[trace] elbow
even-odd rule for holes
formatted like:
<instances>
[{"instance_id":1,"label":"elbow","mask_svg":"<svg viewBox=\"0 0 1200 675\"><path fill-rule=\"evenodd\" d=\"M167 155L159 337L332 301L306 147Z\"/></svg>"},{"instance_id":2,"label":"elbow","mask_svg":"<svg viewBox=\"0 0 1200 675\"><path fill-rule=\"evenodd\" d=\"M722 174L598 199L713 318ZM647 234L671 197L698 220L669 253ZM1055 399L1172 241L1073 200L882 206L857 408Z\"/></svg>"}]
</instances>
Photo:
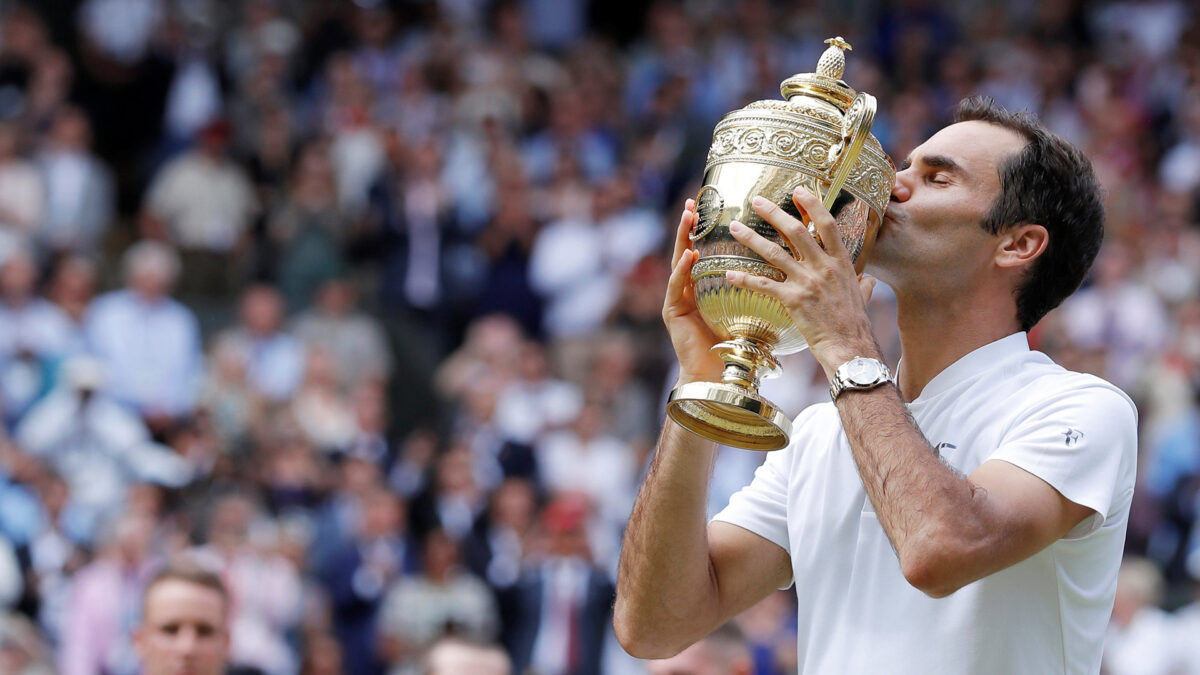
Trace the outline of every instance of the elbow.
<instances>
[{"instance_id":1,"label":"elbow","mask_svg":"<svg viewBox=\"0 0 1200 675\"><path fill-rule=\"evenodd\" d=\"M613 627L616 638L621 647L632 657L645 660L670 658L681 651L683 647L676 648L670 643L661 626L656 629L652 622L639 617L645 616L630 609L618 598L613 614Z\"/></svg>"},{"instance_id":2,"label":"elbow","mask_svg":"<svg viewBox=\"0 0 1200 675\"><path fill-rule=\"evenodd\" d=\"M900 560L902 573L906 581L912 586L930 597L937 599L948 597L971 581L964 577L962 565L957 563L954 556L946 554L946 548L929 546L924 550L917 549L901 556Z\"/></svg>"}]
</instances>

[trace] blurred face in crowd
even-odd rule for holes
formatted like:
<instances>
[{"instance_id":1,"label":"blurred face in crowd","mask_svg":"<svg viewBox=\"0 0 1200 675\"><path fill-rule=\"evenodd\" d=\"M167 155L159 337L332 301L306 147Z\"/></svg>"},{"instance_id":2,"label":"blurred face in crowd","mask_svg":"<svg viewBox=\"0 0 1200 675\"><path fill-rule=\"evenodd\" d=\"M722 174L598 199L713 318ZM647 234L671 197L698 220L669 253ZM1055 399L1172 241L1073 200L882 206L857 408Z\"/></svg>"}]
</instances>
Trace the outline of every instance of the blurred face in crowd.
<instances>
[{"instance_id":1,"label":"blurred face in crowd","mask_svg":"<svg viewBox=\"0 0 1200 675\"><path fill-rule=\"evenodd\" d=\"M68 305L85 304L94 294L96 279L96 267L85 258L77 256L71 256L62 260L55 269L50 291L55 302Z\"/></svg>"},{"instance_id":2,"label":"blurred face in crowd","mask_svg":"<svg viewBox=\"0 0 1200 675\"><path fill-rule=\"evenodd\" d=\"M495 523L520 531L524 531L532 524L536 511L536 498L533 487L528 481L518 478L511 478L504 481L496 490L492 499L492 518Z\"/></svg>"},{"instance_id":3,"label":"blurred face in crowd","mask_svg":"<svg viewBox=\"0 0 1200 675\"><path fill-rule=\"evenodd\" d=\"M386 490L375 490L364 497L362 505L363 512L362 529L363 536L367 538L376 538L394 536L400 533L406 516L405 506L402 500Z\"/></svg>"},{"instance_id":4,"label":"blurred face in crowd","mask_svg":"<svg viewBox=\"0 0 1200 675\"><path fill-rule=\"evenodd\" d=\"M17 128L11 124L7 123L0 123L0 163L14 159L18 156L19 148L19 138Z\"/></svg>"},{"instance_id":5,"label":"blurred face in crowd","mask_svg":"<svg viewBox=\"0 0 1200 675\"><path fill-rule=\"evenodd\" d=\"M139 295L148 300L156 300L165 296L169 293L174 282L174 275L165 261L147 257L130 266L128 277L128 286Z\"/></svg>"},{"instance_id":6,"label":"blurred face in crowd","mask_svg":"<svg viewBox=\"0 0 1200 675\"><path fill-rule=\"evenodd\" d=\"M129 514L122 517L117 524L113 533L112 546L120 560L129 567L140 565L147 557L151 540L155 526L155 521L150 517L140 514Z\"/></svg>"},{"instance_id":7,"label":"blurred face in crowd","mask_svg":"<svg viewBox=\"0 0 1200 675\"><path fill-rule=\"evenodd\" d=\"M423 559L426 572L431 579L444 579L459 562L459 545L442 530L438 529L430 532L426 537L425 542Z\"/></svg>"},{"instance_id":8,"label":"blurred face in crowd","mask_svg":"<svg viewBox=\"0 0 1200 675\"><path fill-rule=\"evenodd\" d=\"M144 675L218 675L225 672L229 651L229 634L226 602L222 595L214 589L184 580L168 579L156 584L146 593L143 622L135 634L135 646L142 659Z\"/></svg>"},{"instance_id":9,"label":"blurred face in crowd","mask_svg":"<svg viewBox=\"0 0 1200 675\"><path fill-rule=\"evenodd\" d=\"M248 536L250 522L254 513L254 505L246 499L239 497L227 497L216 504L212 513L209 534L210 543L223 548L236 548L245 542Z\"/></svg>"},{"instance_id":10,"label":"blurred face in crowd","mask_svg":"<svg viewBox=\"0 0 1200 675\"><path fill-rule=\"evenodd\" d=\"M283 306L282 299L274 289L263 286L249 289L243 297L241 311L242 321L248 330L258 336L268 336L274 334L278 329L283 319Z\"/></svg>"},{"instance_id":11,"label":"blurred face in crowd","mask_svg":"<svg viewBox=\"0 0 1200 675\"><path fill-rule=\"evenodd\" d=\"M464 445L455 445L447 450L438 463L437 474L437 485L439 494L466 494L474 491L475 484L471 466L471 459L470 450Z\"/></svg>"},{"instance_id":12,"label":"blurred face in crowd","mask_svg":"<svg viewBox=\"0 0 1200 675\"><path fill-rule=\"evenodd\" d=\"M354 292L349 283L341 280L333 280L322 285L317 294L317 306L321 313L330 316L343 316L349 313L355 304Z\"/></svg>"},{"instance_id":13,"label":"blurred face in crowd","mask_svg":"<svg viewBox=\"0 0 1200 675\"><path fill-rule=\"evenodd\" d=\"M0 293L7 303L22 302L31 296L35 287L37 276L37 270L32 259L22 255L15 255L0 268Z\"/></svg>"},{"instance_id":14,"label":"blurred face in crowd","mask_svg":"<svg viewBox=\"0 0 1200 675\"><path fill-rule=\"evenodd\" d=\"M85 114L78 109L68 108L56 117L51 130L50 139L54 147L61 150L78 152L87 150L91 144L91 131L90 124Z\"/></svg>"}]
</instances>

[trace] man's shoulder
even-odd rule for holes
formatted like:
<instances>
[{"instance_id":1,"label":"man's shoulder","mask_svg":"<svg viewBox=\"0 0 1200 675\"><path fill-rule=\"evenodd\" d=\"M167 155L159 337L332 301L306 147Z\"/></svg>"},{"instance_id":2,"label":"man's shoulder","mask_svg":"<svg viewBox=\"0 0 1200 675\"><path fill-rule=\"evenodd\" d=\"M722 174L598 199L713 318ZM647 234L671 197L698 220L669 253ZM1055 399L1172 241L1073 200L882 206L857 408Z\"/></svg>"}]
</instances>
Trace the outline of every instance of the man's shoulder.
<instances>
[{"instance_id":1,"label":"man's shoulder","mask_svg":"<svg viewBox=\"0 0 1200 675\"><path fill-rule=\"evenodd\" d=\"M1039 358L1033 365L1030 373L1033 377L1022 388L1029 393L1032 400L1069 399L1091 400L1096 402L1108 400L1120 400L1136 413L1136 406L1131 399L1121 388L1094 374L1070 370L1058 364L1040 352L1031 352Z\"/></svg>"}]
</instances>

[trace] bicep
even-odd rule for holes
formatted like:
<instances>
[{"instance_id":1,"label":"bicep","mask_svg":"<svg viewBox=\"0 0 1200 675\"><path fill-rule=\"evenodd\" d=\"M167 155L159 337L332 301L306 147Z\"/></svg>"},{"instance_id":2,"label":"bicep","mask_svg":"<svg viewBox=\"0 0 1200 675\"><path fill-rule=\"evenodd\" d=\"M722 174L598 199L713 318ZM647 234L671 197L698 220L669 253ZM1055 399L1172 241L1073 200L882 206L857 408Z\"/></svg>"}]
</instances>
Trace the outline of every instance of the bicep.
<instances>
[{"instance_id":1,"label":"bicep","mask_svg":"<svg viewBox=\"0 0 1200 675\"><path fill-rule=\"evenodd\" d=\"M709 553L714 584L717 591L721 623L755 604L776 590L787 586L792 578L790 555L777 544L747 529L722 521L713 521L708 524Z\"/></svg>"},{"instance_id":2,"label":"bicep","mask_svg":"<svg viewBox=\"0 0 1200 675\"><path fill-rule=\"evenodd\" d=\"M1096 513L1092 508L1073 502L1044 480L1020 467L1003 460L991 460L984 463L969 476L975 498L982 508L990 535L986 540L989 544L980 552L993 568L993 572L1017 563L1035 554L1065 536L1079 524Z\"/></svg>"}]
</instances>

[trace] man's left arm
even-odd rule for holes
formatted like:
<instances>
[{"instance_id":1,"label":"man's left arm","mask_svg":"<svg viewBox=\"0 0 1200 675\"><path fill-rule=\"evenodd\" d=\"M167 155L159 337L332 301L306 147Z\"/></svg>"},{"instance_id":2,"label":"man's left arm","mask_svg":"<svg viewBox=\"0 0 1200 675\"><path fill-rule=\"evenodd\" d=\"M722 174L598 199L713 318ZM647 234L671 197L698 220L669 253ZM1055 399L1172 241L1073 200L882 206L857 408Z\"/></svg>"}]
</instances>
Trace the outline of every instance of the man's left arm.
<instances>
[{"instance_id":1,"label":"man's left arm","mask_svg":"<svg viewBox=\"0 0 1200 675\"><path fill-rule=\"evenodd\" d=\"M972 582L1024 560L1063 537L1096 511L1068 499L1046 481L1018 466L1004 461L987 461L965 478L942 463L914 422L895 387L885 386L866 391L848 390L839 397L837 405L864 487L898 556L904 577L915 587L933 597L943 597Z\"/></svg>"},{"instance_id":2,"label":"man's left arm","mask_svg":"<svg viewBox=\"0 0 1200 675\"><path fill-rule=\"evenodd\" d=\"M969 583L1021 561L1060 539L1096 511L1069 499L1044 480L1011 462L989 461L965 478L942 463L910 415L896 387L888 385L865 391L848 390L840 394L837 405L864 487L898 556L906 580L933 597L942 597ZM811 216L825 247L803 230L803 225L766 200L755 201L755 209L790 241L796 259L741 224L731 225L731 234L788 275L782 282L738 272L728 272L729 283L775 296L796 317L815 355L831 378L838 365L856 356L882 359L864 308L874 281L855 276L833 219L810 192L796 190L796 205Z\"/></svg>"}]
</instances>

